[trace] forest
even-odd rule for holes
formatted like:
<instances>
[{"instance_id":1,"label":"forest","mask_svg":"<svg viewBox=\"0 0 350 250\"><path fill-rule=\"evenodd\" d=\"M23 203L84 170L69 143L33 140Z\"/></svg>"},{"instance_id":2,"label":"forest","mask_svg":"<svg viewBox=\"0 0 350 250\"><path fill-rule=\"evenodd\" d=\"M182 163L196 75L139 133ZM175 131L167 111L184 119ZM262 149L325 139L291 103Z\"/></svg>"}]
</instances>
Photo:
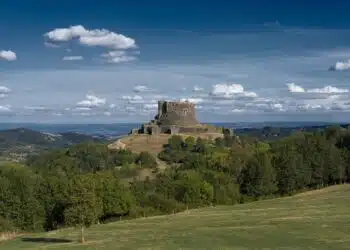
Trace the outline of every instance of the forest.
<instances>
[{"instance_id":1,"label":"forest","mask_svg":"<svg viewBox=\"0 0 350 250\"><path fill-rule=\"evenodd\" d=\"M146 144L145 151L138 154L125 150L109 150L106 143L88 142L82 143L63 149L58 149L28 158L25 164L15 163L3 163L0 167L0 232L14 231L19 232L33 232L54 230L70 226L88 227L93 224L164 214L169 214L206 206L231 205L290 195L303 191L321 188L350 181L350 130L339 126L330 126L325 129L310 132L297 131L285 137L267 141L260 138L242 135L238 136L227 134L223 137L212 141L191 137L183 138L177 135L170 137L162 152L157 157L168 164L166 169L160 169L154 156L148 153ZM152 174L143 179L139 174L143 169Z\"/></svg>"}]
</instances>

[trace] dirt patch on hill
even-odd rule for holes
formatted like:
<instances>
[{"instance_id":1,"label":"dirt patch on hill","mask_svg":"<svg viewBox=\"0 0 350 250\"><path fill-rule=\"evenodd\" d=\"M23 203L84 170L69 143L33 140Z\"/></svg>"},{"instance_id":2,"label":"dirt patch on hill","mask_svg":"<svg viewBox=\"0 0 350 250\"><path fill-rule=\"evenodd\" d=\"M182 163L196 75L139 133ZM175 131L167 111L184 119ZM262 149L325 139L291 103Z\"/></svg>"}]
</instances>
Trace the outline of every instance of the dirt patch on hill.
<instances>
[{"instance_id":1,"label":"dirt patch on hill","mask_svg":"<svg viewBox=\"0 0 350 250\"><path fill-rule=\"evenodd\" d=\"M169 138L173 135L165 134L154 135L140 134L130 135L124 137L109 145L109 148L114 149L125 148L131 150L132 152L139 153L143 151L149 151L152 155L157 156L159 152L163 151L163 145L167 144ZM219 133L202 133L200 134L178 134L184 138L184 139L189 136L192 136L196 138L200 137L204 139L214 139L218 137L223 137L223 134Z\"/></svg>"}]
</instances>

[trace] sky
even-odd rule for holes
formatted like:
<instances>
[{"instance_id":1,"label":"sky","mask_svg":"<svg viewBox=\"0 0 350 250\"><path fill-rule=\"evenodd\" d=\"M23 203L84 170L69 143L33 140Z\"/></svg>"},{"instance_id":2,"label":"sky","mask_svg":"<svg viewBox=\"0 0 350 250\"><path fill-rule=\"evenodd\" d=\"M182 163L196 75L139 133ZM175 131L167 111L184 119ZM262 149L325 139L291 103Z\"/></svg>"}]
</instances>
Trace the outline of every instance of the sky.
<instances>
[{"instance_id":1,"label":"sky","mask_svg":"<svg viewBox=\"0 0 350 250\"><path fill-rule=\"evenodd\" d=\"M350 122L350 19L348 13L350 2L337 0L329 1L279 1L275 0L215 1L187 1L181 0L157 1L91 1L47 1L1 0L0 6L0 122L71 123L99 123L146 122L156 116L157 100L191 101L195 103L199 120L205 122L317 121L334 122Z\"/></svg>"}]
</instances>

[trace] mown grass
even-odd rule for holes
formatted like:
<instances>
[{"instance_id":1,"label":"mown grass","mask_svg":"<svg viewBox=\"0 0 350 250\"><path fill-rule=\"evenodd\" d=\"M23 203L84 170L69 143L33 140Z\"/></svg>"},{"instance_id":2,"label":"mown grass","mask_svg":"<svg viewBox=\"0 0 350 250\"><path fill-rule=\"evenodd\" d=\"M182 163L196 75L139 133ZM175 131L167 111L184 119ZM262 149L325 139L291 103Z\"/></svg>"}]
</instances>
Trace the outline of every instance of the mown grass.
<instances>
[{"instance_id":1,"label":"mown grass","mask_svg":"<svg viewBox=\"0 0 350 250\"><path fill-rule=\"evenodd\" d=\"M79 229L68 229L39 234L27 235L0 244L0 249L121 249L255 249L349 249L350 243L350 185L340 185L321 190L308 192L291 197L268 200L233 206L222 206L193 210L179 214L138 219L94 226L86 230L86 238L87 242L83 245L78 243ZM61 242L61 240L69 240L70 242ZM51 238L56 242L49 242Z\"/></svg>"}]
</instances>

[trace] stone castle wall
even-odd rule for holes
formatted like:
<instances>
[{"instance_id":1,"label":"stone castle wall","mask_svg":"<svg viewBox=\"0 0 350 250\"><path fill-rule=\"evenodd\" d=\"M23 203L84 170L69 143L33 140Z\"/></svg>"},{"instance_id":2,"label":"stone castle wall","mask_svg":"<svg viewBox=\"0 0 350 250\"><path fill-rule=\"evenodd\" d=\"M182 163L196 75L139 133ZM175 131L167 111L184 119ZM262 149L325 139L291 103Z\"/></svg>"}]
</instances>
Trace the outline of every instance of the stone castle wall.
<instances>
[{"instance_id":1,"label":"stone castle wall","mask_svg":"<svg viewBox=\"0 0 350 250\"><path fill-rule=\"evenodd\" d=\"M193 103L185 102L176 102L158 101L158 113L155 117L155 119L148 123L143 124L139 130L132 130L131 133L134 134L138 133L145 134L159 134L163 133L167 134L190 133L198 134L199 133L210 133L217 132L217 128L213 126L202 124L197 120L196 115L195 105Z\"/></svg>"},{"instance_id":2,"label":"stone castle wall","mask_svg":"<svg viewBox=\"0 0 350 250\"><path fill-rule=\"evenodd\" d=\"M193 103L185 102L168 102L160 101L158 104L158 121L160 125L166 125L189 126L194 126L199 124L199 121L196 119L196 115L195 106Z\"/></svg>"}]
</instances>

